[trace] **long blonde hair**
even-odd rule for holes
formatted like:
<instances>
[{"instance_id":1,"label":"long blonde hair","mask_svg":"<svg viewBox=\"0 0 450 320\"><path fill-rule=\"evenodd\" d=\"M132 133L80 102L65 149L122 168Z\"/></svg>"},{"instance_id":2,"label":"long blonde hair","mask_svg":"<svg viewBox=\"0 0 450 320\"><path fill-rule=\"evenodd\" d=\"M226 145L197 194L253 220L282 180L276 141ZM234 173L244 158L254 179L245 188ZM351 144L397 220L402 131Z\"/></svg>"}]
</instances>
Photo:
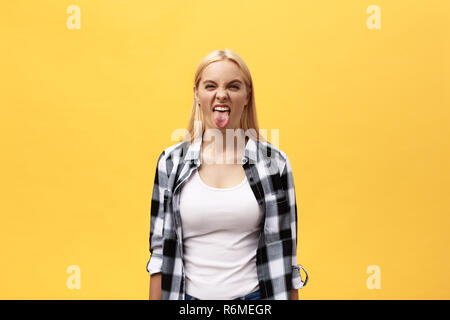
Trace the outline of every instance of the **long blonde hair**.
<instances>
[{"instance_id":1,"label":"long blonde hair","mask_svg":"<svg viewBox=\"0 0 450 320\"><path fill-rule=\"evenodd\" d=\"M246 64L241 57L231 50L229 48L224 50L216 50L208 54L200 63L195 74L194 83L197 89L204 69L210 64L217 61L229 60L237 64L243 74L244 81L248 90L250 90L250 98L247 105L244 109L241 117L240 126L249 138L259 141L267 141L260 133L257 118L254 94L254 89L251 74ZM192 142L198 138L200 134L203 135L205 128L202 112L198 104L196 103L194 98L190 117L187 128L188 133L182 140ZM197 124L201 123L201 133L199 127L194 125L197 121Z\"/></svg>"}]
</instances>

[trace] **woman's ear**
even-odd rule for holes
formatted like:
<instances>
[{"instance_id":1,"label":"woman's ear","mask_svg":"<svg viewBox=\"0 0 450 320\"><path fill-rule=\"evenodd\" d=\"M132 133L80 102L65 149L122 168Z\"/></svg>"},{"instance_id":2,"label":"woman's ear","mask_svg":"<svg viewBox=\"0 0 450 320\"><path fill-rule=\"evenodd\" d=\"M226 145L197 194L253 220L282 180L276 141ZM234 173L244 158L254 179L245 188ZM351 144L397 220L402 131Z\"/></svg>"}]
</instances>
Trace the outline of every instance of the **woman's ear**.
<instances>
[{"instance_id":1,"label":"woman's ear","mask_svg":"<svg viewBox=\"0 0 450 320\"><path fill-rule=\"evenodd\" d=\"M198 94L196 86L194 85L193 90L194 94L194 98L197 102L198 100Z\"/></svg>"}]
</instances>

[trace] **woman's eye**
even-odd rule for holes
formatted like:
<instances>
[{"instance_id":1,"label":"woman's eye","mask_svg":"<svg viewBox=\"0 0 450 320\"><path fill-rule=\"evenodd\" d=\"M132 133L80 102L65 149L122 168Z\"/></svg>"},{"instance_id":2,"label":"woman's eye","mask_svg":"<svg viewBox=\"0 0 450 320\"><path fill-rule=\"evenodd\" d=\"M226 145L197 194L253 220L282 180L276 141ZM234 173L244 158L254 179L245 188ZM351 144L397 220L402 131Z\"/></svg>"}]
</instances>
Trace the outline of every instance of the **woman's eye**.
<instances>
[{"instance_id":1,"label":"woman's eye","mask_svg":"<svg viewBox=\"0 0 450 320\"><path fill-rule=\"evenodd\" d=\"M239 89L239 86L235 85L232 85L229 87ZM215 86L212 85L206 85L205 88L211 88Z\"/></svg>"}]
</instances>

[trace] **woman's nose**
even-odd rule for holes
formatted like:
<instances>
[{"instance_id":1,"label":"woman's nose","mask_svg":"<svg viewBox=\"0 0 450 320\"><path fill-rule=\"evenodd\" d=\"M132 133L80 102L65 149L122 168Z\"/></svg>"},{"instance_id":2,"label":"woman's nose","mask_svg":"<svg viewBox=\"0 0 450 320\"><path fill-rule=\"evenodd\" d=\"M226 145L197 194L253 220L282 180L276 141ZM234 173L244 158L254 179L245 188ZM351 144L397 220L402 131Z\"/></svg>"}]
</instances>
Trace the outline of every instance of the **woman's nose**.
<instances>
[{"instance_id":1,"label":"woman's nose","mask_svg":"<svg viewBox=\"0 0 450 320\"><path fill-rule=\"evenodd\" d=\"M225 89L218 88L217 93L216 95L221 98L222 98L227 96L227 93Z\"/></svg>"}]
</instances>

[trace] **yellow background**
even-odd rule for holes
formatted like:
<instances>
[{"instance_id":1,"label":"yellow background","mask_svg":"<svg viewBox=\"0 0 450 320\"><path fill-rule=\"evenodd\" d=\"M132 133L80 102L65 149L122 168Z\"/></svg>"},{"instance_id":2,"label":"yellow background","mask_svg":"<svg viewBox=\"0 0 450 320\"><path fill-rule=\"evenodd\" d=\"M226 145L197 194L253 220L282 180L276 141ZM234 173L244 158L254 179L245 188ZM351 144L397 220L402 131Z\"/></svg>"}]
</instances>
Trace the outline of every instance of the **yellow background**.
<instances>
[{"instance_id":1,"label":"yellow background","mask_svg":"<svg viewBox=\"0 0 450 320\"><path fill-rule=\"evenodd\" d=\"M164 148L172 144L171 132L186 125L191 110L194 71L201 59L212 50L230 48L239 54L248 64L254 80L256 103L261 129L280 129L280 148L288 154L293 167L299 214L298 261L309 271L310 281L300 293L300 299L450 299L449 213L450 169L449 139L450 45L450 1L166 1L111 1L76 0L16 1L3 2L0 12L0 110L1 242L0 299L148 299L149 277L147 273L150 203L157 157ZM81 10L81 29L69 30L66 25L68 5L77 4ZM81 290L68 290L66 268L72 264L81 268ZM375 264L381 269L381 289L368 290L366 268ZM381 8L381 30L368 30L366 23L370 4Z\"/></svg>"}]
</instances>

